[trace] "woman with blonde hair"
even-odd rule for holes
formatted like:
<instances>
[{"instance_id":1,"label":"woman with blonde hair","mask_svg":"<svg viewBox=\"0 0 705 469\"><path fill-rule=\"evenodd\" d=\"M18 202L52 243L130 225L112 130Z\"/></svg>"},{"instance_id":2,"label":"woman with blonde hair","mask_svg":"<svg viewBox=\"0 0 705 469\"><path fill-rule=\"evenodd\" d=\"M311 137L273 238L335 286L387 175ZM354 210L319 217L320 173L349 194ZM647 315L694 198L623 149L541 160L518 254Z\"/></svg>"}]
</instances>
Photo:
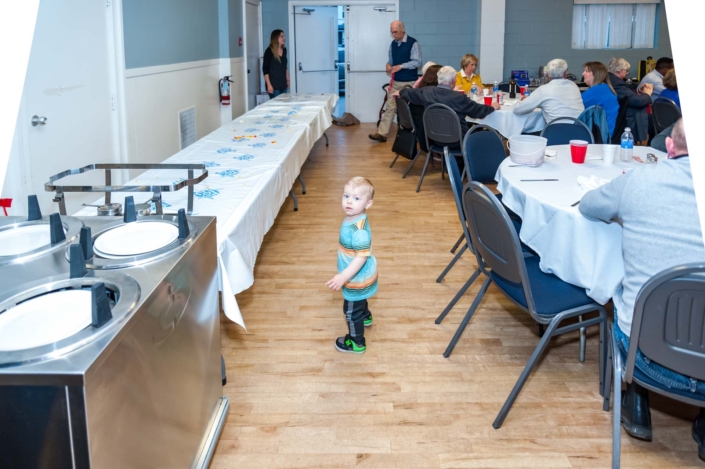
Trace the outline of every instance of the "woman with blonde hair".
<instances>
[{"instance_id":1,"label":"woman with blonde hair","mask_svg":"<svg viewBox=\"0 0 705 469\"><path fill-rule=\"evenodd\" d=\"M605 65L600 62L589 62L584 64L583 79L590 88L582 93L583 104L586 109L591 106L599 106L604 109L607 119L610 138L614 131L619 110L619 104L616 93L609 80L609 73Z\"/></svg>"},{"instance_id":2,"label":"woman with blonde hair","mask_svg":"<svg viewBox=\"0 0 705 469\"><path fill-rule=\"evenodd\" d=\"M270 43L264 54L262 69L266 84L266 88L270 98L273 98L287 91L290 83L287 65L287 54L285 44L285 34L281 29L275 29L270 36Z\"/></svg>"},{"instance_id":3,"label":"woman with blonde hair","mask_svg":"<svg viewBox=\"0 0 705 469\"><path fill-rule=\"evenodd\" d=\"M456 79L456 85L455 89L467 93L471 91L473 83L477 86L478 89L484 87L480 75L474 73L479 61L475 55L471 54L465 54L461 59L460 66L460 70L457 74Z\"/></svg>"}]
</instances>

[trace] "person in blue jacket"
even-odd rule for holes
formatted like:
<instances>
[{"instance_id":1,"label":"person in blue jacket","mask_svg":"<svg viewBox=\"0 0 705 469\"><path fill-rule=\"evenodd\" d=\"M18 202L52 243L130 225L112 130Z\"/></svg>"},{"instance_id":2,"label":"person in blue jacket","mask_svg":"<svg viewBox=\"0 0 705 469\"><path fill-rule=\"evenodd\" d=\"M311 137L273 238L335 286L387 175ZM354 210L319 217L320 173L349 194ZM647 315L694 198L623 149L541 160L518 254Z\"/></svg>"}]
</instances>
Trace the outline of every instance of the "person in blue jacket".
<instances>
[{"instance_id":1,"label":"person in blue jacket","mask_svg":"<svg viewBox=\"0 0 705 469\"><path fill-rule=\"evenodd\" d=\"M610 139L614 131L619 110L619 104L616 93L609 80L609 74L605 65L600 62L589 62L584 65L583 80L590 87L582 93L583 104L586 109L592 106L599 106L604 109L607 119Z\"/></svg>"},{"instance_id":2,"label":"person in blue jacket","mask_svg":"<svg viewBox=\"0 0 705 469\"><path fill-rule=\"evenodd\" d=\"M672 100L681 110L678 88L676 78L675 69L672 69L665 75L663 80L664 88L659 97L660 98L666 98Z\"/></svg>"}]
</instances>

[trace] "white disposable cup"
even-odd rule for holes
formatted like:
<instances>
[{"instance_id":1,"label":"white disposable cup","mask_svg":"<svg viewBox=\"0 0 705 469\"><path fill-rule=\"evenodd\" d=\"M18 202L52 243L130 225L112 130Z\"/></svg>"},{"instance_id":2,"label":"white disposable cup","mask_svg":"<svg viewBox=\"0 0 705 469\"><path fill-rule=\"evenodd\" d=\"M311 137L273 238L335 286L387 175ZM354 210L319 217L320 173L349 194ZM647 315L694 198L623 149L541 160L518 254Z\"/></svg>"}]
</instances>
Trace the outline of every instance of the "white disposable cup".
<instances>
[{"instance_id":1,"label":"white disposable cup","mask_svg":"<svg viewBox=\"0 0 705 469\"><path fill-rule=\"evenodd\" d=\"M614 164L616 156L617 150L619 147L619 145L602 145L602 156L604 164Z\"/></svg>"},{"instance_id":2,"label":"white disposable cup","mask_svg":"<svg viewBox=\"0 0 705 469\"><path fill-rule=\"evenodd\" d=\"M485 96L489 96L490 94L490 90L487 88L483 88L483 95Z\"/></svg>"}]
</instances>

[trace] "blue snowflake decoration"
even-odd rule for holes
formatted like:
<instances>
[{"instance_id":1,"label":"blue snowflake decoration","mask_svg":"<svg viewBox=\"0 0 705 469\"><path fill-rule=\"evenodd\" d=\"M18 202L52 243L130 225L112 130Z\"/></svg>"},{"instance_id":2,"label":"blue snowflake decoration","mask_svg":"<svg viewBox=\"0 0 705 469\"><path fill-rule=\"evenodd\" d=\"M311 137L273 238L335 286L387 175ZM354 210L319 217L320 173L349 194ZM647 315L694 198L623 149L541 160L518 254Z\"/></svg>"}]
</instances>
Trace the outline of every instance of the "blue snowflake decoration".
<instances>
[{"instance_id":1,"label":"blue snowflake decoration","mask_svg":"<svg viewBox=\"0 0 705 469\"><path fill-rule=\"evenodd\" d=\"M252 143L247 145L254 148L261 148L266 146L266 144L264 143Z\"/></svg>"},{"instance_id":2,"label":"blue snowflake decoration","mask_svg":"<svg viewBox=\"0 0 705 469\"><path fill-rule=\"evenodd\" d=\"M292 115L296 115L298 113L294 111L290 111L286 114L290 116Z\"/></svg>"},{"instance_id":3,"label":"blue snowflake decoration","mask_svg":"<svg viewBox=\"0 0 705 469\"><path fill-rule=\"evenodd\" d=\"M264 137L270 138L268 137L273 137L277 134L273 133L264 133L259 136Z\"/></svg>"},{"instance_id":4,"label":"blue snowflake decoration","mask_svg":"<svg viewBox=\"0 0 705 469\"><path fill-rule=\"evenodd\" d=\"M218 155L219 154L224 154L236 152L237 150L230 148L221 148L217 150Z\"/></svg>"},{"instance_id":5,"label":"blue snowflake decoration","mask_svg":"<svg viewBox=\"0 0 705 469\"><path fill-rule=\"evenodd\" d=\"M296 106L292 107L293 110L298 111L302 109L302 106Z\"/></svg>"},{"instance_id":6,"label":"blue snowflake decoration","mask_svg":"<svg viewBox=\"0 0 705 469\"><path fill-rule=\"evenodd\" d=\"M175 180L172 183L172 185L177 185L185 180L182 178L180 178Z\"/></svg>"},{"instance_id":7,"label":"blue snowflake decoration","mask_svg":"<svg viewBox=\"0 0 705 469\"><path fill-rule=\"evenodd\" d=\"M232 169L228 169L228 170L216 172L216 174L221 176L222 177L227 177L232 178L239 174L239 170Z\"/></svg>"},{"instance_id":8,"label":"blue snowflake decoration","mask_svg":"<svg viewBox=\"0 0 705 469\"><path fill-rule=\"evenodd\" d=\"M284 118L279 119L279 120L284 122L289 121L289 118L284 117Z\"/></svg>"},{"instance_id":9,"label":"blue snowflake decoration","mask_svg":"<svg viewBox=\"0 0 705 469\"><path fill-rule=\"evenodd\" d=\"M214 161L204 161L203 163L207 169L208 168L220 166L220 164Z\"/></svg>"},{"instance_id":10,"label":"blue snowflake decoration","mask_svg":"<svg viewBox=\"0 0 705 469\"><path fill-rule=\"evenodd\" d=\"M162 208L166 208L171 207L171 204L168 203L164 201L162 201ZM151 211L156 213L156 206L155 202L151 202Z\"/></svg>"},{"instance_id":11,"label":"blue snowflake decoration","mask_svg":"<svg viewBox=\"0 0 705 469\"><path fill-rule=\"evenodd\" d=\"M274 124L276 125L271 125L268 127L278 129L278 128L282 128L285 126L281 124Z\"/></svg>"},{"instance_id":12,"label":"blue snowflake decoration","mask_svg":"<svg viewBox=\"0 0 705 469\"><path fill-rule=\"evenodd\" d=\"M265 121L256 121L255 124L260 125L262 125L266 123Z\"/></svg>"},{"instance_id":13,"label":"blue snowflake decoration","mask_svg":"<svg viewBox=\"0 0 705 469\"><path fill-rule=\"evenodd\" d=\"M194 193L194 194L197 198L202 199L206 198L208 199L212 199L218 195L219 195L220 191L216 189L204 189L206 190L199 191Z\"/></svg>"},{"instance_id":14,"label":"blue snowflake decoration","mask_svg":"<svg viewBox=\"0 0 705 469\"><path fill-rule=\"evenodd\" d=\"M255 158L254 155L248 154L244 154L246 155L236 156L232 157L236 160L243 161L247 161Z\"/></svg>"},{"instance_id":15,"label":"blue snowflake decoration","mask_svg":"<svg viewBox=\"0 0 705 469\"><path fill-rule=\"evenodd\" d=\"M260 130L256 128L248 128L244 130L247 132L257 132Z\"/></svg>"},{"instance_id":16,"label":"blue snowflake decoration","mask_svg":"<svg viewBox=\"0 0 705 469\"><path fill-rule=\"evenodd\" d=\"M263 117L267 119L273 118L273 115L269 114L268 114Z\"/></svg>"},{"instance_id":17,"label":"blue snowflake decoration","mask_svg":"<svg viewBox=\"0 0 705 469\"><path fill-rule=\"evenodd\" d=\"M281 111L277 110L272 110L271 112L275 113L279 113Z\"/></svg>"}]
</instances>

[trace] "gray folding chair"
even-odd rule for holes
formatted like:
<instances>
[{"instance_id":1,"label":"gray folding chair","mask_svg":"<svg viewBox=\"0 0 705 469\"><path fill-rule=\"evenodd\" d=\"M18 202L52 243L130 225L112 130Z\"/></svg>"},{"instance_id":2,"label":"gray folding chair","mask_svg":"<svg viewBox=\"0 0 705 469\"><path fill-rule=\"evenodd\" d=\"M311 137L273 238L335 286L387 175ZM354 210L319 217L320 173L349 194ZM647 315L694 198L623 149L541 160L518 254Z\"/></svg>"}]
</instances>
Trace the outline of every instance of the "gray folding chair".
<instances>
[{"instance_id":1,"label":"gray folding chair","mask_svg":"<svg viewBox=\"0 0 705 469\"><path fill-rule=\"evenodd\" d=\"M501 292L518 307L529 314L537 323L547 325L546 330L494 422L493 427L499 429L510 409L552 337L595 325L600 325L599 394L604 395L603 385L606 350L605 332L606 314L604 308L588 297L584 289L564 282L554 275L541 272L539 265L540 259L535 256L524 258L518 236L507 213L502 205L487 187L477 182L469 182L463 189L464 208L471 240L474 248L479 269L486 277L468 313L461 323L443 356L449 355L480 302L490 283L494 282ZM577 317L577 322L559 327L562 322ZM585 344L581 335L580 348L583 357ZM583 315L597 311L596 316L585 319Z\"/></svg>"},{"instance_id":2,"label":"gray folding chair","mask_svg":"<svg viewBox=\"0 0 705 469\"><path fill-rule=\"evenodd\" d=\"M586 141L590 144L594 144L594 138L590 129L584 123L577 119L569 117L560 117L548 123L541 132L540 136L546 138L548 146L557 145L565 145L569 144L570 140L582 140Z\"/></svg>"},{"instance_id":3,"label":"gray folding chair","mask_svg":"<svg viewBox=\"0 0 705 469\"><path fill-rule=\"evenodd\" d=\"M425 109L423 116L423 121L426 140L426 145L429 150L426 159L416 191L419 192L429 162L432 154L436 153L444 155L449 154L456 156L463 156L460 147L463 137L459 119L457 114L449 107L443 104L433 104ZM457 144L458 149L454 150L449 148ZM442 174L445 163L442 159Z\"/></svg>"},{"instance_id":4,"label":"gray folding chair","mask_svg":"<svg viewBox=\"0 0 705 469\"><path fill-rule=\"evenodd\" d=\"M651 105L652 109L652 117L656 135L660 133L665 129L673 124L682 117L681 111L675 103L675 102L667 98L660 98Z\"/></svg>"},{"instance_id":5,"label":"gray folding chair","mask_svg":"<svg viewBox=\"0 0 705 469\"><path fill-rule=\"evenodd\" d=\"M705 381L705 351L702 346L705 341L705 262L671 267L652 277L642 288L636 298L628 351L625 358L622 354L610 327L610 347L608 357L612 370L611 374L607 368L604 392L604 410L609 411L610 385L614 385L613 408L613 449L612 468L620 468L621 384L633 382L651 391L694 406L705 407L705 398L688 391L672 389L668 390L635 367L637 349L650 360L676 372L701 381Z\"/></svg>"}]
</instances>

